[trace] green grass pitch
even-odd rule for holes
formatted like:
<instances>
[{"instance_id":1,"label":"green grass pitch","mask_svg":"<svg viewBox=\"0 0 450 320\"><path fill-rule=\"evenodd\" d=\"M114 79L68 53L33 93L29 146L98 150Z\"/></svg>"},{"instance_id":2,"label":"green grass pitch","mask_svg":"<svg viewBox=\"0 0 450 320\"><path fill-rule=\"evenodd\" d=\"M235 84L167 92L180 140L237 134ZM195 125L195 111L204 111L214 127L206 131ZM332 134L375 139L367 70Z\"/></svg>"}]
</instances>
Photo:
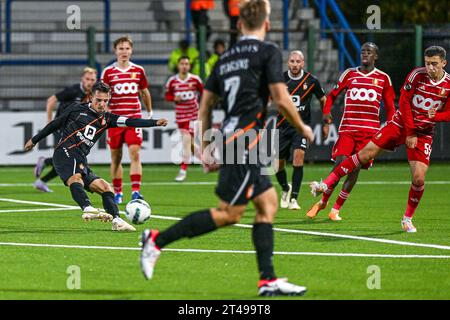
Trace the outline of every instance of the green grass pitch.
<instances>
[{"instance_id":1,"label":"green grass pitch","mask_svg":"<svg viewBox=\"0 0 450 320\"><path fill-rule=\"evenodd\" d=\"M69 190L57 178L50 183L53 193L41 193L32 187L33 171L31 167L0 167L0 299L257 299L257 283L258 277L250 230L244 226L231 226L195 239L185 239L171 244L161 256L152 281L145 281L139 267L138 236L145 227L164 229L174 222L171 218L179 218L193 211L215 206L217 201L214 191L217 174L204 174L198 166L189 168L188 177L185 183L172 182L179 169L175 166L144 166L142 193L152 207L152 217L146 224L137 226L138 233L119 233L111 231L110 224L82 221L80 210L64 209L63 205L74 206ZM306 164L304 181L299 199L301 211L279 210L275 224L275 269L278 276L288 277L291 282L307 286L309 290L304 297L289 297L285 299L450 299L450 165L446 163L433 163L429 170L425 192L414 219L418 232L414 234L405 234L400 227L400 221L406 204L409 187L409 169L406 163L378 163L368 172L361 172L360 180L342 210L343 221L333 222L326 217L331 205L312 222L305 218L306 211L317 199L312 198L306 183L325 177L331 165ZM93 166L94 172L110 181L109 168L105 166ZM255 215L251 204L240 224L251 225ZM127 184L124 189L125 202L129 201L131 185ZM95 194L90 196L96 206L101 206L101 198ZM71 266L79 271L79 282L74 282ZM32 246L31 244L57 245L53 246ZM80 289L70 289L79 283ZM129 179L125 170L125 183ZM337 191L330 200L336 199ZM206 250L201 252L192 249Z\"/></svg>"}]
</instances>

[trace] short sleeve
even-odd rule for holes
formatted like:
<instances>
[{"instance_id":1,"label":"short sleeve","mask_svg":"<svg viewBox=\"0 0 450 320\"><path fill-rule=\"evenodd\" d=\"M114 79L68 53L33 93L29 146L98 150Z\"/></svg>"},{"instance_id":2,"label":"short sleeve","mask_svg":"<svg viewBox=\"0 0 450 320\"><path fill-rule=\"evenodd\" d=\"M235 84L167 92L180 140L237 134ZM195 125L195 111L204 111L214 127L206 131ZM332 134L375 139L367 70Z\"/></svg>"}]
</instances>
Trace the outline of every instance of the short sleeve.
<instances>
[{"instance_id":1,"label":"short sleeve","mask_svg":"<svg viewBox=\"0 0 450 320\"><path fill-rule=\"evenodd\" d=\"M274 45L269 45L268 47L266 59L263 62L267 78L268 84L284 82L284 79L282 67L283 64L281 51Z\"/></svg>"},{"instance_id":2,"label":"short sleeve","mask_svg":"<svg viewBox=\"0 0 450 320\"><path fill-rule=\"evenodd\" d=\"M205 89L214 93L217 95L220 95L220 85L218 79L217 72L217 68L218 64L216 64L213 71L208 78L205 87Z\"/></svg>"},{"instance_id":3,"label":"short sleeve","mask_svg":"<svg viewBox=\"0 0 450 320\"><path fill-rule=\"evenodd\" d=\"M320 83L317 79L314 79L314 81L315 87L313 92L316 97L316 98L320 100L321 98L325 96L325 93Z\"/></svg>"},{"instance_id":4,"label":"short sleeve","mask_svg":"<svg viewBox=\"0 0 450 320\"><path fill-rule=\"evenodd\" d=\"M106 84L110 85L109 84L109 81L108 70L109 69L105 68L102 73L101 76L100 80Z\"/></svg>"},{"instance_id":5,"label":"short sleeve","mask_svg":"<svg viewBox=\"0 0 450 320\"><path fill-rule=\"evenodd\" d=\"M148 88L148 80L144 69L142 69L141 76L139 84L139 89L142 90Z\"/></svg>"},{"instance_id":6,"label":"short sleeve","mask_svg":"<svg viewBox=\"0 0 450 320\"><path fill-rule=\"evenodd\" d=\"M68 87L55 94L56 97L59 102L71 101L75 99L77 96L76 92L72 87Z\"/></svg>"}]
</instances>

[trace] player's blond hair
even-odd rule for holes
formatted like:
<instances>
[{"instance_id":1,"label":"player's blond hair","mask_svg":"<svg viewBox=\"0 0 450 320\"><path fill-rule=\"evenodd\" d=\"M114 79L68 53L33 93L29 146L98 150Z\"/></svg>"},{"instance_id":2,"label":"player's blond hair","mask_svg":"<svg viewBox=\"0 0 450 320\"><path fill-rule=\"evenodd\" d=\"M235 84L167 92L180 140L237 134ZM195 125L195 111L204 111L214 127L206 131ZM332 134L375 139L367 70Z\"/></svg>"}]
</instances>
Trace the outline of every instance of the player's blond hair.
<instances>
[{"instance_id":1,"label":"player's blond hair","mask_svg":"<svg viewBox=\"0 0 450 320\"><path fill-rule=\"evenodd\" d=\"M299 55L304 61L304 55L302 51L300 50L294 50L290 52L288 56L288 59L290 59L292 55L296 54Z\"/></svg>"},{"instance_id":2,"label":"player's blond hair","mask_svg":"<svg viewBox=\"0 0 450 320\"><path fill-rule=\"evenodd\" d=\"M268 0L241 0L239 4L240 12L239 17L246 29L251 30L259 29L263 24L265 20L269 17L271 9L270 4Z\"/></svg>"},{"instance_id":3,"label":"player's blond hair","mask_svg":"<svg viewBox=\"0 0 450 320\"><path fill-rule=\"evenodd\" d=\"M123 36L115 40L113 44L115 50L116 48L119 44L123 42L128 42L132 48L133 46L133 42L130 36L126 35L124 36Z\"/></svg>"},{"instance_id":4,"label":"player's blond hair","mask_svg":"<svg viewBox=\"0 0 450 320\"><path fill-rule=\"evenodd\" d=\"M82 76L83 75L85 75L87 73L92 73L97 74L97 70L93 68L89 67L85 67L83 70Z\"/></svg>"}]
</instances>

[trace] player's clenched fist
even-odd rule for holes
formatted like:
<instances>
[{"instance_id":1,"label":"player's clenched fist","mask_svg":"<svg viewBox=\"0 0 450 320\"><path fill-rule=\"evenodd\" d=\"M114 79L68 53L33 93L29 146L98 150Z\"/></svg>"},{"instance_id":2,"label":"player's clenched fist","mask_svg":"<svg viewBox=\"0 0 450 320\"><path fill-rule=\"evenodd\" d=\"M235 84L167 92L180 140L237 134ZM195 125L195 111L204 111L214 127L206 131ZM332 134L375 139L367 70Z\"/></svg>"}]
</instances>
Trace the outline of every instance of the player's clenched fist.
<instances>
[{"instance_id":1,"label":"player's clenched fist","mask_svg":"<svg viewBox=\"0 0 450 320\"><path fill-rule=\"evenodd\" d=\"M31 139L29 139L25 145L24 147L25 151L30 151L28 150L34 149L32 148L36 145L34 144L33 143Z\"/></svg>"},{"instance_id":2,"label":"player's clenched fist","mask_svg":"<svg viewBox=\"0 0 450 320\"><path fill-rule=\"evenodd\" d=\"M157 121L157 126L166 126L168 124L168 120L166 119L160 119L158 120Z\"/></svg>"}]
</instances>

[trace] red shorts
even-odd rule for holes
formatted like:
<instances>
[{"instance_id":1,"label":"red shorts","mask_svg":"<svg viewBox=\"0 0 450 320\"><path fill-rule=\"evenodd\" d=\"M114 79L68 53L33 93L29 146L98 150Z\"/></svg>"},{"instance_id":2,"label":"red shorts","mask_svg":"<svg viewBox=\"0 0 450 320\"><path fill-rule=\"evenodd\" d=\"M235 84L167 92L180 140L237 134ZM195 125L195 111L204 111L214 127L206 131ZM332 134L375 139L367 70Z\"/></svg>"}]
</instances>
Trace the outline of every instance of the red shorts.
<instances>
[{"instance_id":1,"label":"red shorts","mask_svg":"<svg viewBox=\"0 0 450 320\"><path fill-rule=\"evenodd\" d=\"M195 135L194 134L194 129L193 122L195 121L191 121L187 120L189 121L177 122L177 124L179 129L182 130L188 131L191 136Z\"/></svg>"},{"instance_id":2,"label":"red shorts","mask_svg":"<svg viewBox=\"0 0 450 320\"><path fill-rule=\"evenodd\" d=\"M128 146L133 145L137 145L142 146L143 137L142 128L117 127L108 129L107 136L107 142L111 149L118 149L122 148L123 143L126 143Z\"/></svg>"},{"instance_id":3,"label":"red shorts","mask_svg":"<svg viewBox=\"0 0 450 320\"><path fill-rule=\"evenodd\" d=\"M393 151L398 147L405 144L406 136L405 131L401 128L393 123L394 122L390 122L372 137L372 142L382 149ZM417 138L418 138L416 147L412 149L410 148L406 148L408 161L418 161L423 163L429 165L432 148L432 143L433 141L431 137L422 135L418 135Z\"/></svg>"},{"instance_id":4,"label":"red shorts","mask_svg":"<svg viewBox=\"0 0 450 320\"><path fill-rule=\"evenodd\" d=\"M332 152L332 160L335 161L337 157L342 156L349 157L359 152L371 139L373 135L372 133L356 132L345 132L339 134L338 138L333 147ZM365 169L369 169L373 164L373 160L372 160L361 168Z\"/></svg>"}]
</instances>

